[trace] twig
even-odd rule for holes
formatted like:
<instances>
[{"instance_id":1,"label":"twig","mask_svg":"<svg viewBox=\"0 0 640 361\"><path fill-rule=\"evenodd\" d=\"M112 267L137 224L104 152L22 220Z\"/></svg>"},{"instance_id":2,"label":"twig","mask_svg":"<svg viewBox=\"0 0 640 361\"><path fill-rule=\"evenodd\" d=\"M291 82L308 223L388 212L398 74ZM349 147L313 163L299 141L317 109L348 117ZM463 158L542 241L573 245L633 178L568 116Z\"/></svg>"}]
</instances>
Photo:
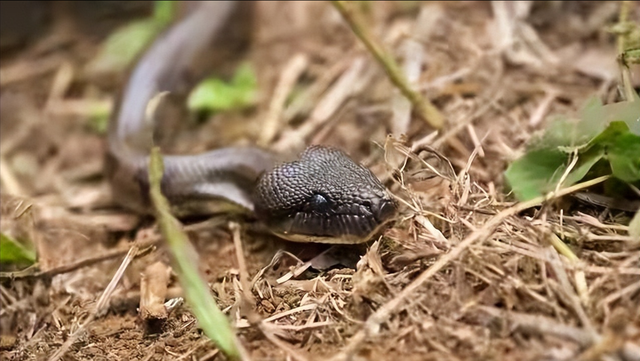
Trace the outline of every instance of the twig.
<instances>
[{"instance_id":1,"label":"twig","mask_svg":"<svg viewBox=\"0 0 640 361\"><path fill-rule=\"evenodd\" d=\"M418 92L412 89L390 53L386 51L368 31L362 22L356 18L356 14L351 10L346 7L344 1L331 1L335 8L339 11L343 18L348 24L354 33L363 43L384 69L387 75L391 81L413 105L419 115L431 126L436 129L441 129L444 123L444 118L440 112L429 100L425 98Z\"/></svg>"},{"instance_id":2,"label":"twig","mask_svg":"<svg viewBox=\"0 0 640 361\"><path fill-rule=\"evenodd\" d=\"M301 312L313 310L317 309L318 305L316 304L308 304L306 305L300 306L293 309L292 309L275 314L262 320L262 323L268 323L287 316L295 314Z\"/></svg>"},{"instance_id":3,"label":"twig","mask_svg":"<svg viewBox=\"0 0 640 361\"><path fill-rule=\"evenodd\" d=\"M130 252L130 250L114 250L96 257L84 259L57 267L46 271L37 271L35 267L31 267L24 270L13 272L0 272L0 280L14 279L12 280L22 279L50 278L57 275L67 273L108 260L122 256ZM138 249L141 249L133 256L137 258L145 255L154 250L154 246L161 241L159 239L145 242L138 245Z\"/></svg>"},{"instance_id":4,"label":"twig","mask_svg":"<svg viewBox=\"0 0 640 361\"><path fill-rule=\"evenodd\" d=\"M578 261L578 257L573 252L558 236L551 232L549 239L551 244L557 252L567 257L570 263L575 263ZM584 306L588 304L588 290L585 274L583 271L577 271L574 276L575 278L575 285L580 299ZM577 163L579 158L577 152L573 152L571 161L570 163L558 182L555 189L556 193L564 183L566 179Z\"/></svg>"},{"instance_id":5,"label":"twig","mask_svg":"<svg viewBox=\"0 0 640 361\"><path fill-rule=\"evenodd\" d=\"M591 335L592 339L595 341L600 337L594 328L586 312L574 290L569 280L566 269L561 261L555 248L551 247L546 247L544 250L545 260L555 274L555 279L559 282L551 284L552 288L576 314L582 325Z\"/></svg>"},{"instance_id":6,"label":"twig","mask_svg":"<svg viewBox=\"0 0 640 361\"><path fill-rule=\"evenodd\" d=\"M13 171L8 165L9 163L6 158L2 155L0 155L0 182L3 186L6 193L11 194L18 197L23 197L27 196L27 193L21 185L19 180L15 175Z\"/></svg>"},{"instance_id":7,"label":"twig","mask_svg":"<svg viewBox=\"0 0 640 361\"><path fill-rule=\"evenodd\" d=\"M256 302L251 291L252 285L250 279L246 261L243 249L242 242L240 234L240 226L234 222L229 222L229 228L232 232L236 255L238 262L239 269L240 275L240 283L243 289L243 294L245 301L251 304L255 304Z\"/></svg>"},{"instance_id":8,"label":"twig","mask_svg":"<svg viewBox=\"0 0 640 361\"><path fill-rule=\"evenodd\" d=\"M576 264L579 262L579 258L573 252L556 234L550 232L549 239L551 244L556 250L560 254L566 257L571 264ZM581 270L576 270L574 277L575 286L581 301L585 306L588 305L588 290L585 272Z\"/></svg>"},{"instance_id":9,"label":"twig","mask_svg":"<svg viewBox=\"0 0 640 361\"><path fill-rule=\"evenodd\" d=\"M353 60L350 66L331 87L317 104L308 119L299 127L293 130L283 133L278 141L274 144L273 149L278 152L284 152L291 149L299 148L310 135L316 133L320 127L326 123L336 112L339 108L357 89L356 85L363 76L362 74L365 67L365 60L360 57Z\"/></svg>"},{"instance_id":10,"label":"twig","mask_svg":"<svg viewBox=\"0 0 640 361\"><path fill-rule=\"evenodd\" d=\"M57 102L61 102L65 94L68 90L73 80L74 76L74 69L71 63L65 60L60 66L54 77L50 91L44 108L45 114L51 106Z\"/></svg>"},{"instance_id":11,"label":"twig","mask_svg":"<svg viewBox=\"0 0 640 361\"><path fill-rule=\"evenodd\" d=\"M309 61L307 56L299 53L294 56L285 66L281 74L275 89L269 106L269 110L267 115L263 122L263 130L258 141L259 145L265 147L271 142L276 134L287 98L299 77L308 66Z\"/></svg>"},{"instance_id":12,"label":"twig","mask_svg":"<svg viewBox=\"0 0 640 361\"><path fill-rule=\"evenodd\" d=\"M625 92L625 97L627 101L632 101L637 98L637 96L633 88L631 80L631 76L628 65L622 61L622 56L626 50L628 35L628 30L627 32L617 33L617 40L618 60L623 85ZM621 1L618 23L623 24L627 22L631 7L633 2L631 1Z\"/></svg>"},{"instance_id":13,"label":"twig","mask_svg":"<svg viewBox=\"0 0 640 361\"><path fill-rule=\"evenodd\" d=\"M563 338L572 340L583 346L591 345L594 341L590 333L584 330L571 326L560 323L552 319L542 316L537 316L511 311L506 311L490 307L478 305L476 308L494 317L511 321L515 323L517 328L530 331L534 331L539 334L551 334Z\"/></svg>"},{"instance_id":14,"label":"twig","mask_svg":"<svg viewBox=\"0 0 640 361\"><path fill-rule=\"evenodd\" d=\"M299 361L307 361L308 357L301 353L301 350L297 350L293 347L285 342L281 340L276 336L272 330L275 327L264 322L259 324L259 328L265 337L271 342L275 345L280 348L288 354L290 358Z\"/></svg>"},{"instance_id":15,"label":"twig","mask_svg":"<svg viewBox=\"0 0 640 361\"><path fill-rule=\"evenodd\" d=\"M610 294L598 303L597 307L600 308L611 303L625 295L629 294L633 294L639 290L640 290L640 281L631 284L617 291Z\"/></svg>"},{"instance_id":16,"label":"twig","mask_svg":"<svg viewBox=\"0 0 640 361\"><path fill-rule=\"evenodd\" d=\"M625 23L628 19L628 18L633 1L621 1L618 19L619 24ZM619 54L623 53L626 49L627 37L627 33L619 34L618 35L616 40L617 50Z\"/></svg>"},{"instance_id":17,"label":"twig","mask_svg":"<svg viewBox=\"0 0 640 361\"><path fill-rule=\"evenodd\" d=\"M63 57L57 55L30 61L22 61L10 66L0 68L0 85L4 87L12 83L23 81L35 77L44 75L57 69L63 61Z\"/></svg>"}]
</instances>

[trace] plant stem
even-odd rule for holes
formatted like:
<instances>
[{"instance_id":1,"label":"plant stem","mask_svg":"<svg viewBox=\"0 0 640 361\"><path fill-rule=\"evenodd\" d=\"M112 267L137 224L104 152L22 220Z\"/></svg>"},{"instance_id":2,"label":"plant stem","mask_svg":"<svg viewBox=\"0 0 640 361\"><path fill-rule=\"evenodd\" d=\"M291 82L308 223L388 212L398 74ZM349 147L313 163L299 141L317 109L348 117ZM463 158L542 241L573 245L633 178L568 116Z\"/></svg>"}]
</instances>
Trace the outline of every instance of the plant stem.
<instances>
[{"instance_id":1,"label":"plant stem","mask_svg":"<svg viewBox=\"0 0 640 361\"><path fill-rule=\"evenodd\" d=\"M348 24L354 33L362 42L384 69L387 75L391 81L412 104L417 113L431 126L436 129L441 129L444 123L444 118L440 112L429 100L425 98L418 92L411 88L402 72L390 53L386 51L368 31L361 20L357 19L357 15L351 10L346 7L344 1L331 1L335 8L339 11L343 18Z\"/></svg>"}]
</instances>

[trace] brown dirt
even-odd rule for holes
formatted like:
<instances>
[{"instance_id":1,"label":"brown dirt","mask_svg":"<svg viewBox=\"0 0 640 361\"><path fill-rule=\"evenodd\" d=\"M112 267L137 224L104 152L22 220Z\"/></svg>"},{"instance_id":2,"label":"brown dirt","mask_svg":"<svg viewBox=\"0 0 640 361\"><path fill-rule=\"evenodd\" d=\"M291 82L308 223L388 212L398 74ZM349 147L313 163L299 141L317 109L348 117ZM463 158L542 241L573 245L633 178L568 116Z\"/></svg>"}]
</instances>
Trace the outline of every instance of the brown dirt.
<instances>
[{"instance_id":1,"label":"brown dirt","mask_svg":"<svg viewBox=\"0 0 640 361\"><path fill-rule=\"evenodd\" d=\"M619 2L538 2L516 23L534 33L525 43L516 32L514 45L505 44L506 32L494 30L500 20L514 19L487 2L373 2L363 5L368 25L403 64L416 54L424 56L415 84L447 117L446 129L436 133L415 115L404 125L403 98L328 2L262 2L257 5L253 44L249 52L238 55L251 61L259 75L260 100L252 110L218 115L203 124L188 119L170 145L175 151L196 152L219 145L255 142L260 135L278 79L296 54L304 55L309 64L293 90L307 96L308 101L286 107L271 148L296 154L305 142L337 145L370 167L403 203L402 215L382 237L364 247L341 247L344 266L325 272L309 270L282 284L275 282L296 262L286 255L272 267L267 267L278 250L285 250L306 261L326 247L292 244L267 235L257 224L240 220L247 269L242 271L226 218L216 226L192 225L189 234L199 253L199 266L220 305L238 328L239 339L254 360L315 359L353 355L352 359L461 360L640 360L640 249L627 236L628 213L581 204L568 197L503 218L500 212L513 205L501 175L534 132L543 129L549 114L574 114L589 97L596 96L607 102L619 100L615 37L605 30L617 20ZM178 307L160 328L151 328L138 318L140 275L153 262L169 260L152 222L113 207L102 173L105 136L90 126L92 105L113 102L127 74L93 77L83 71L103 38L119 25L149 10L144 2L102 13L68 2L52 5L48 24L2 42L1 91L2 230L32 241L38 251L39 276L4 280L0 285L0 356L8 360L50 359L92 311L134 240L157 246L130 263L104 311L88 324L86 331L61 354L64 360L104 359L151 360L177 359L216 360L225 358L202 334L187 307ZM241 305L238 277L245 270L251 278L265 268L253 287L254 305ZM398 171L404 146L422 142L436 149L448 162L424 150ZM553 233L564 239L579 260L571 262L548 243ZM331 96L339 79L356 70L361 67L346 96ZM492 231L473 240L476 231L495 221ZM246 321L257 314L268 322L261 328ZM640 7L634 6L630 17L639 21ZM174 278L168 288L180 294ZM84 259L87 264L66 270Z\"/></svg>"}]
</instances>

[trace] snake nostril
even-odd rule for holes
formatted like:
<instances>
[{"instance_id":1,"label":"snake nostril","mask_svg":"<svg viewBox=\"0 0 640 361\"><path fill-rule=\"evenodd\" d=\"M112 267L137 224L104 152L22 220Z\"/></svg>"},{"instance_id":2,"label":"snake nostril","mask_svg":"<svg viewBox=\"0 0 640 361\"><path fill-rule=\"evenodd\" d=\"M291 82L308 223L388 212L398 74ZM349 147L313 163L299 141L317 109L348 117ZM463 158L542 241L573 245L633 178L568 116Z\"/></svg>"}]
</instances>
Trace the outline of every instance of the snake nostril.
<instances>
[{"instance_id":1,"label":"snake nostril","mask_svg":"<svg viewBox=\"0 0 640 361\"><path fill-rule=\"evenodd\" d=\"M397 209L396 205L394 201L390 199L382 199L377 202L373 203L372 211L375 217L378 222L383 222L395 215Z\"/></svg>"}]
</instances>

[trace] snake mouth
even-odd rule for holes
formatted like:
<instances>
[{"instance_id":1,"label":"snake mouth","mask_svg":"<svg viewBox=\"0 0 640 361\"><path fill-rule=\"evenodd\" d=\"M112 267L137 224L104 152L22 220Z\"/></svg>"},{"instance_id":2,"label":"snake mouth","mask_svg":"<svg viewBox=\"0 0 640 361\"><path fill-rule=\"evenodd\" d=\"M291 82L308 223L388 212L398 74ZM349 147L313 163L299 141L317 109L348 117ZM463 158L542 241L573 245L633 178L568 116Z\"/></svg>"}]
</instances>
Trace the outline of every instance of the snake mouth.
<instances>
[{"instance_id":1,"label":"snake mouth","mask_svg":"<svg viewBox=\"0 0 640 361\"><path fill-rule=\"evenodd\" d=\"M395 214L396 206L394 202L390 200L379 202L379 207L375 209L375 213L369 212L365 214L326 214L302 212L296 212L294 216L287 217L278 222L273 222L269 224L271 231L282 238L292 241L337 244L356 244L365 242L369 240L386 226Z\"/></svg>"},{"instance_id":2,"label":"snake mouth","mask_svg":"<svg viewBox=\"0 0 640 361\"><path fill-rule=\"evenodd\" d=\"M331 201L319 196L310 197L313 199L298 210L287 214L276 212L259 212L271 231L280 237L292 241L337 244L356 244L366 242L388 225L395 215L397 210L397 203L385 193L385 198L377 198L370 200L365 200L360 203L337 206ZM318 202L319 197L322 201Z\"/></svg>"}]
</instances>

